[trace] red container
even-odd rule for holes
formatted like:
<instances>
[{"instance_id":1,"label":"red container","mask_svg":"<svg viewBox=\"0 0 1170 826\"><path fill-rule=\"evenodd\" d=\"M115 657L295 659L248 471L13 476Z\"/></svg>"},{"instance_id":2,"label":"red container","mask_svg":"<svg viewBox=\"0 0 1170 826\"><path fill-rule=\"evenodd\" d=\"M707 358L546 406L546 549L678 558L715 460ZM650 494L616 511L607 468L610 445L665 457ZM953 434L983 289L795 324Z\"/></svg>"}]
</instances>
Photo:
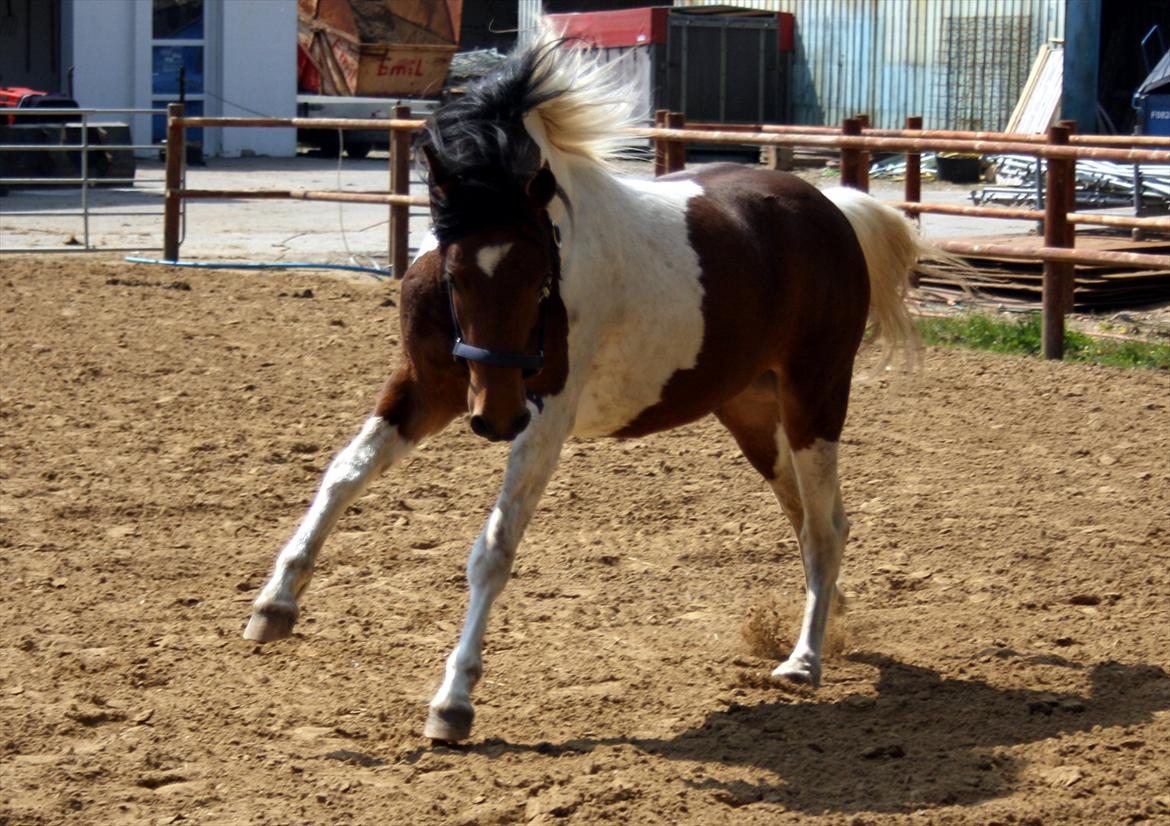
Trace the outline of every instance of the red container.
<instances>
[{"instance_id":1,"label":"red container","mask_svg":"<svg viewBox=\"0 0 1170 826\"><path fill-rule=\"evenodd\" d=\"M25 87L0 87L0 108L18 108L21 100L28 95L42 95L46 93L44 92ZM9 125L13 124L16 119L12 116L6 116L0 115L0 122Z\"/></svg>"},{"instance_id":2,"label":"red container","mask_svg":"<svg viewBox=\"0 0 1170 826\"><path fill-rule=\"evenodd\" d=\"M330 95L357 96L439 96L452 58L458 47L463 0L298 0L298 35L300 47L317 72L319 93Z\"/></svg>"}]
</instances>

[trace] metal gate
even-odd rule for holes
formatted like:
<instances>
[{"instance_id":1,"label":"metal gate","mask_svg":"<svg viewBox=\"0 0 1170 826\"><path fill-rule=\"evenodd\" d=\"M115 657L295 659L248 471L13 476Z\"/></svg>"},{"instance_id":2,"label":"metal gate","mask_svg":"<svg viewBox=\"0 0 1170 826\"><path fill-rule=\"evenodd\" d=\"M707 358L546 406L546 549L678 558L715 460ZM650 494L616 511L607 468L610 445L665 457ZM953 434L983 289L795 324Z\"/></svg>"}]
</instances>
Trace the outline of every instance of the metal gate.
<instances>
[{"instance_id":1,"label":"metal gate","mask_svg":"<svg viewBox=\"0 0 1170 826\"><path fill-rule=\"evenodd\" d=\"M0 108L0 206L0 253L162 251L162 224L165 178L158 145L132 143L129 126L114 116L145 115L165 116L165 110L141 109L74 109ZM158 227L157 235L144 234L144 244L129 247L101 246L100 225L107 220L122 221L146 217L158 219L154 221L135 221L135 225ZM39 238L60 238L59 242L34 243Z\"/></svg>"}]
</instances>

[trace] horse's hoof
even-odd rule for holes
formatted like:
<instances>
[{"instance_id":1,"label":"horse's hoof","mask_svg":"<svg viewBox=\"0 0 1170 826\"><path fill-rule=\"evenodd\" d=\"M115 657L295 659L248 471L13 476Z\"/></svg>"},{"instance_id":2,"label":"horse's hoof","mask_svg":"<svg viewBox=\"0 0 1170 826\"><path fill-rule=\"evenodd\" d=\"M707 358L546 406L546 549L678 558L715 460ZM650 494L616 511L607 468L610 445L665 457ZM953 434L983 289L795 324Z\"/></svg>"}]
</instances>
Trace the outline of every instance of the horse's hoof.
<instances>
[{"instance_id":1,"label":"horse's hoof","mask_svg":"<svg viewBox=\"0 0 1170 826\"><path fill-rule=\"evenodd\" d=\"M424 736L438 743L453 743L467 739L470 735L474 717L474 710L468 705L467 707L436 708L430 708L424 732Z\"/></svg>"},{"instance_id":2,"label":"horse's hoof","mask_svg":"<svg viewBox=\"0 0 1170 826\"><path fill-rule=\"evenodd\" d=\"M243 633L243 639L264 643L280 640L291 636L296 619L296 615L278 610L267 610L263 611L254 611Z\"/></svg>"},{"instance_id":3,"label":"horse's hoof","mask_svg":"<svg viewBox=\"0 0 1170 826\"><path fill-rule=\"evenodd\" d=\"M811 686L813 688L819 687L820 681L820 668L800 659L788 659L771 672L771 677L775 679L782 679L792 683Z\"/></svg>"}]
</instances>

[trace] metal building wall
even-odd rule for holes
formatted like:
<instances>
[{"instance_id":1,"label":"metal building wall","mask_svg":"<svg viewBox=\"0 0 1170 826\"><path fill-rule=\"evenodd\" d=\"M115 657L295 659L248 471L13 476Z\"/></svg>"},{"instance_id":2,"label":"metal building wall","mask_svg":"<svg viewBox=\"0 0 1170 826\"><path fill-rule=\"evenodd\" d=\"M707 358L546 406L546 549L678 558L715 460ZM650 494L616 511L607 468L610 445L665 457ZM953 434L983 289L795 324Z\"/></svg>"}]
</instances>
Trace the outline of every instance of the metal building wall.
<instances>
[{"instance_id":1,"label":"metal building wall","mask_svg":"<svg viewBox=\"0 0 1170 826\"><path fill-rule=\"evenodd\" d=\"M834 125L858 112L868 112L875 127L900 127L908 115L922 115L927 128L1000 130L1005 126L1039 47L1052 38L1063 39L1065 0L733 0L737 6L793 13L796 25L796 50L792 64L791 111L795 123ZM674 6L712 5L708 0L674 0Z\"/></svg>"},{"instance_id":2,"label":"metal building wall","mask_svg":"<svg viewBox=\"0 0 1170 826\"><path fill-rule=\"evenodd\" d=\"M541 0L517 0L518 12L517 10L518 26L518 40L522 42L525 38L525 34L533 29L536 21L540 15L542 10L542 4Z\"/></svg>"}]
</instances>

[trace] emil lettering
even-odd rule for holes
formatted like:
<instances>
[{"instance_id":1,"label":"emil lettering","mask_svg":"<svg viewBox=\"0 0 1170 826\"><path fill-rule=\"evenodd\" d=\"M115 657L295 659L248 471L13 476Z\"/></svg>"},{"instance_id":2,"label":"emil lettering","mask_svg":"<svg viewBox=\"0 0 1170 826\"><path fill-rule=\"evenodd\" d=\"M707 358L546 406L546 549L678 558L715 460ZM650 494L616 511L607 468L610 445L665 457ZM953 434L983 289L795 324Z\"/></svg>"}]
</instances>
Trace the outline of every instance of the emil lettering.
<instances>
[{"instance_id":1,"label":"emil lettering","mask_svg":"<svg viewBox=\"0 0 1170 826\"><path fill-rule=\"evenodd\" d=\"M377 76L403 76L424 77L422 59L408 60L400 60L389 66L384 58L380 63L377 70Z\"/></svg>"}]
</instances>

